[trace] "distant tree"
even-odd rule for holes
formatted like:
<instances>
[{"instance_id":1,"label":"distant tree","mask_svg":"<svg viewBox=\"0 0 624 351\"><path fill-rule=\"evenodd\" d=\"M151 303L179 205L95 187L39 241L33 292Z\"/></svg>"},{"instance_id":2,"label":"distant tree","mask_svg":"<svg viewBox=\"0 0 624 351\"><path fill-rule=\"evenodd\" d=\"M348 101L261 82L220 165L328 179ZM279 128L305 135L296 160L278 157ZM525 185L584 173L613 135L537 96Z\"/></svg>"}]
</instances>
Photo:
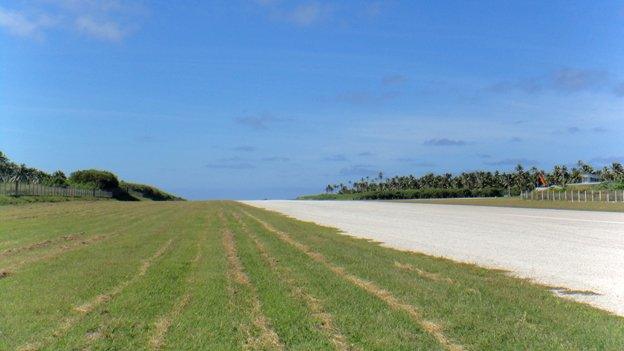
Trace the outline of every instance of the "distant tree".
<instances>
[{"instance_id":1,"label":"distant tree","mask_svg":"<svg viewBox=\"0 0 624 351\"><path fill-rule=\"evenodd\" d=\"M581 173L590 173L590 174L594 172L594 170L592 166L588 164L581 160L580 159L577 163L577 167L578 167Z\"/></svg>"},{"instance_id":2,"label":"distant tree","mask_svg":"<svg viewBox=\"0 0 624 351\"><path fill-rule=\"evenodd\" d=\"M15 195L19 195L19 184L22 182L28 182L31 172L31 170L23 164L22 164L15 168L14 167L13 173L11 176L10 181L15 183Z\"/></svg>"},{"instance_id":3,"label":"distant tree","mask_svg":"<svg viewBox=\"0 0 624 351\"><path fill-rule=\"evenodd\" d=\"M49 185L62 187L67 185L67 178L65 174L61 171L59 170L52 173L47 182Z\"/></svg>"},{"instance_id":4,"label":"distant tree","mask_svg":"<svg viewBox=\"0 0 624 351\"><path fill-rule=\"evenodd\" d=\"M112 172L90 169L88 170L84 170L76 171L71 174L69 179L71 183L79 184L103 190L108 190L117 189L119 186L119 181L115 175Z\"/></svg>"}]
</instances>

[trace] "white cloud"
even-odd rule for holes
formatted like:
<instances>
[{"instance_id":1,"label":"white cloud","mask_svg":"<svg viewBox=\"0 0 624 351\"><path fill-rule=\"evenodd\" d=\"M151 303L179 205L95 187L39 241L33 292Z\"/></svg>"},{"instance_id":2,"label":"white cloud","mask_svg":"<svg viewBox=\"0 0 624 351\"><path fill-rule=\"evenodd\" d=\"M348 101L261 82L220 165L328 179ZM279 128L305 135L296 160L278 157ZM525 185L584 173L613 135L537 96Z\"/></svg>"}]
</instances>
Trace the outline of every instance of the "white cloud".
<instances>
[{"instance_id":1,"label":"white cloud","mask_svg":"<svg viewBox=\"0 0 624 351\"><path fill-rule=\"evenodd\" d=\"M62 30L70 30L98 40L116 42L123 40L130 33L128 24L133 22L133 29L138 17L145 13L141 5L134 3L127 3L121 0L39 0L22 9L18 8L7 9L0 7L0 27L4 27L8 32L16 36L42 38L50 28L56 28Z\"/></svg>"},{"instance_id":2,"label":"white cloud","mask_svg":"<svg viewBox=\"0 0 624 351\"><path fill-rule=\"evenodd\" d=\"M325 17L329 12L329 8L318 3L317 2L301 5L286 13L285 16L287 20L299 26L308 26L325 18Z\"/></svg>"},{"instance_id":3,"label":"white cloud","mask_svg":"<svg viewBox=\"0 0 624 351\"><path fill-rule=\"evenodd\" d=\"M110 21L99 21L87 16L76 18L75 24L77 29L81 32L98 39L113 41L121 41L124 37L126 33L125 31L121 29L118 23Z\"/></svg>"},{"instance_id":4,"label":"white cloud","mask_svg":"<svg viewBox=\"0 0 624 351\"><path fill-rule=\"evenodd\" d=\"M46 15L41 15L34 17L28 17L23 12L8 10L0 7L0 27L6 28L11 33L18 36L29 37L36 37L40 35L41 31L45 28L53 26L55 22L52 18Z\"/></svg>"},{"instance_id":5,"label":"white cloud","mask_svg":"<svg viewBox=\"0 0 624 351\"><path fill-rule=\"evenodd\" d=\"M300 27L306 27L327 20L331 14L333 9L330 4L317 1L312 1L294 6L289 6L285 3L278 0L255 0L256 4L267 9L270 17L273 19L293 24Z\"/></svg>"}]
</instances>

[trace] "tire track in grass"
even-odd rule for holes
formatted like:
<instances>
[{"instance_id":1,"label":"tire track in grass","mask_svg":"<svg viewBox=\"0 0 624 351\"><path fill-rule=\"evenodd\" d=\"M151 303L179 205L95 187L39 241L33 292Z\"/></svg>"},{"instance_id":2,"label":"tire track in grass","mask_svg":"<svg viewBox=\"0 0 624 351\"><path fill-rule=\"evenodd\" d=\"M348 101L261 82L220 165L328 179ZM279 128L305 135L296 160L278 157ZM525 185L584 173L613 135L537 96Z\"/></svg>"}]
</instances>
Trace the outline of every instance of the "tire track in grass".
<instances>
[{"instance_id":1,"label":"tire track in grass","mask_svg":"<svg viewBox=\"0 0 624 351\"><path fill-rule=\"evenodd\" d=\"M7 277L14 274L16 271L29 264L52 259L74 250L85 247L116 235L112 234L109 234L107 235L97 235L80 241L65 245L62 245L57 249L50 253L29 258L4 267L0 269L0 277Z\"/></svg>"},{"instance_id":2,"label":"tire track in grass","mask_svg":"<svg viewBox=\"0 0 624 351\"><path fill-rule=\"evenodd\" d=\"M415 272L419 276L426 279L437 282L442 282L450 284L457 284L454 280L450 278L437 273L434 273L423 270L408 263L402 263L394 260L395 267L401 270L412 272Z\"/></svg>"},{"instance_id":3,"label":"tire track in grass","mask_svg":"<svg viewBox=\"0 0 624 351\"><path fill-rule=\"evenodd\" d=\"M31 251L48 247L55 244L64 242L77 240L85 236L86 233L83 231L78 233L65 235L55 238L45 240L37 242L22 246L6 249L0 252L0 259L11 256L21 253L25 251Z\"/></svg>"},{"instance_id":4,"label":"tire track in grass","mask_svg":"<svg viewBox=\"0 0 624 351\"><path fill-rule=\"evenodd\" d=\"M122 225L118 229L107 234L97 235L91 236L82 240L68 244L62 244L54 250L46 254L31 257L17 262L4 267L0 268L0 278L9 276L25 266L41 261L45 261L59 257L69 252L89 246L95 243L121 235L127 232L128 228ZM132 224L133 228L152 218L144 217Z\"/></svg>"},{"instance_id":5,"label":"tire track in grass","mask_svg":"<svg viewBox=\"0 0 624 351\"><path fill-rule=\"evenodd\" d=\"M170 239L162 245L159 248L153 255L148 258L143 260L135 275L129 279L124 281L117 285L109 291L103 294L97 296L91 300L81 305L76 306L72 309L79 314L67 318L61 322L57 328L49 335L44 337L43 340L25 344L16 349L20 351L37 351L54 341L54 339L64 336L68 332L88 314L92 312L98 307L108 302L121 293L126 288L144 276L153 263L161 257L172 244L173 239Z\"/></svg>"},{"instance_id":6,"label":"tire track in grass","mask_svg":"<svg viewBox=\"0 0 624 351\"><path fill-rule=\"evenodd\" d=\"M249 330L245 330L247 337L245 348L253 350L262 349L284 350L284 347L277 334L271 327L268 319L264 314L255 288L249 279L238 256L236 247L232 231L227 227L228 223L222 212L219 212L219 217L224 226L222 230L223 238L223 243L228 263L228 278L233 282L247 289L251 292L251 312L252 323L259 333L257 336ZM230 291L230 296L236 293L234 291Z\"/></svg>"},{"instance_id":7,"label":"tire track in grass","mask_svg":"<svg viewBox=\"0 0 624 351\"><path fill-rule=\"evenodd\" d=\"M174 320L178 318L191 300L192 296L187 287L187 292L185 292L168 313L158 318L155 324L155 330L154 334L150 340L149 345L152 350L161 350L164 345L166 335ZM203 255L202 244L205 240L205 236L202 236L203 240L197 242L197 253L191 261L191 269L195 270ZM195 282L195 279L193 275L189 275L186 280L187 285Z\"/></svg>"},{"instance_id":8,"label":"tire track in grass","mask_svg":"<svg viewBox=\"0 0 624 351\"><path fill-rule=\"evenodd\" d=\"M50 233L52 237L60 236L62 232L77 232L98 229L112 219L116 221L132 216L136 212L124 211L121 209L116 209L106 212L106 209L100 209L94 215L90 215L88 210L71 214L74 216L69 216L50 218L39 216L38 212L32 216L37 221L34 223L22 223L18 222L0 226L3 231L6 230L8 235L4 237L5 241L0 241L3 251L10 251L9 243L24 246L29 244L20 242L26 238L40 239L45 239L47 233ZM16 236L15 232L19 232L19 236ZM84 227L84 223L87 223L87 228ZM46 233L42 236L42 232ZM72 224L67 225L68 222Z\"/></svg>"},{"instance_id":9,"label":"tire track in grass","mask_svg":"<svg viewBox=\"0 0 624 351\"><path fill-rule=\"evenodd\" d=\"M307 292L299 286L291 271L286 267L278 264L278 260L269 252L268 248L264 245L253 231L249 229L238 213L233 213L236 219L245 232L252 240L256 248L267 265L282 279L287 283L292 297L303 301L312 315L318 322L320 328L333 344L336 350L340 351L361 350L347 342L346 338L336 326L332 315L326 311L321 301Z\"/></svg>"},{"instance_id":10,"label":"tire track in grass","mask_svg":"<svg viewBox=\"0 0 624 351\"><path fill-rule=\"evenodd\" d=\"M323 265L331 271L345 280L385 302L387 305L396 310L400 310L408 314L412 320L422 327L425 331L431 335L446 349L452 351L460 351L464 350L463 346L453 342L444 334L441 326L424 318L415 306L403 302L388 291L378 286L374 283L360 278L347 272L343 267L337 266L332 263L321 254L313 250L306 245L294 239L288 234L275 228L265 221L243 210L244 214L261 224L264 228L273 233L281 240L289 244L305 254L314 261Z\"/></svg>"},{"instance_id":11,"label":"tire track in grass","mask_svg":"<svg viewBox=\"0 0 624 351\"><path fill-rule=\"evenodd\" d=\"M5 249L0 254L0 260L7 258L10 258L16 255L56 246L65 247L64 243L71 242L83 238L87 240L97 237L99 235L87 235L87 231L94 232L105 232L119 226L122 227L124 222L120 222L123 220L131 221L138 214L134 213L126 213L116 218L107 216L101 217L91 223L97 223L97 226L75 231L79 234L72 234L54 237L41 241ZM34 258L22 260L24 262L18 263L10 264L6 267L19 266L29 262L37 262L37 257L41 257L45 255L39 255ZM115 221L113 225L107 225L110 223L100 223L109 219L115 218ZM79 219L75 217L74 221L79 221ZM42 226L46 225L45 221L42 225ZM6 268L0 268L1 271Z\"/></svg>"}]
</instances>

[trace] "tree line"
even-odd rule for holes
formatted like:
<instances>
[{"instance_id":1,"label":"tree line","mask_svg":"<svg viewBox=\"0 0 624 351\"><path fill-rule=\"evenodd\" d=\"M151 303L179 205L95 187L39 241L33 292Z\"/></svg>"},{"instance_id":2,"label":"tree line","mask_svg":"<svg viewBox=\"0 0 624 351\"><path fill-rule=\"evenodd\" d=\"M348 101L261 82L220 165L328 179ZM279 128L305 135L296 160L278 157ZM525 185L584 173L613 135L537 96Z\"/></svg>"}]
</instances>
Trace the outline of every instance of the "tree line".
<instances>
[{"instance_id":1,"label":"tree line","mask_svg":"<svg viewBox=\"0 0 624 351\"><path fill-rule=\"evenodd\" d=\"M16 188L20 183L39 184L54 187L74 187L88 189L97 189L111 192L116 199L123 200L137 200L133 194L138 194L143 197L158 201L177 200L182 200L181 198L174 196L152 186L121 181L112 172L92 169L73 171L68 178L63 171L59 170L52 173L48 173L35 168L13 162L0 150L0 182L16 183Z\"/></svg>"},{"instance_id":2,"label":"tree line","mask_svg":"<svg viewBox=\"0 0 624 351\"><path fill-rule=\"evenodd\" d=\"M576 165L570 168L564 165L557 165L549 172L533 167L527 170L519 163L512 172L496 171L481 171L465 172L455 175L450 173L440 174L429 173L419 177L412 175L385 178L381 171L376 178L364 177L356 181L349 181L348 183L328 184L325 189L325 193L351 194L371 192L399 191L425 189L468 189L472 190L487 189L505 189L509 193L516 193L527 190L532 190L540 184L540 175L546 181L547 185L565 186L572 183L579 183L583 174L594 174L604 181L624 182L624 166L620 163L616 162L602 168L595 168L589 164L579 160Z\"/></svg>"}]
</instances>

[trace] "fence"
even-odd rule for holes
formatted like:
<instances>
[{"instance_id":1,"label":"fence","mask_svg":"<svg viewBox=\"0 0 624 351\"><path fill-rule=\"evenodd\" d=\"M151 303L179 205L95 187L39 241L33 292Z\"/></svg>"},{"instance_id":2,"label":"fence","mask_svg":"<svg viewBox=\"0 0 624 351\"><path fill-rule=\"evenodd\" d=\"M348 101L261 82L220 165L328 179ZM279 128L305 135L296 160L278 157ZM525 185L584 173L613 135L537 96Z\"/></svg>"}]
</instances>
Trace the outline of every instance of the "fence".
<instances>
[{"instance_id":1,"label":"fence","mask_svg":"<svg viewBox=\"0 0 624 351\"><path fill-rule=\"evenodd\" d=\"M12 183L0 182L0 195L5 195L20 196L24 195L31 196L52 196L75 197L111 198L113 196L111 192L94 189L84 189L72 187L54 187L30 183Z\"/></svg>"},{"instance_id":2,"label":"fence","mask_svg":"<svg viewBox=\"0 0 624 351\"><path fill-rule=\"evenodd\" d=\"M624 202L624 190L567 190L563 191L559 190L544 190L540 191L524 191L520 194L522 199L532 200L555 201L588 202Z\"/></svg>"}]
</instances>

